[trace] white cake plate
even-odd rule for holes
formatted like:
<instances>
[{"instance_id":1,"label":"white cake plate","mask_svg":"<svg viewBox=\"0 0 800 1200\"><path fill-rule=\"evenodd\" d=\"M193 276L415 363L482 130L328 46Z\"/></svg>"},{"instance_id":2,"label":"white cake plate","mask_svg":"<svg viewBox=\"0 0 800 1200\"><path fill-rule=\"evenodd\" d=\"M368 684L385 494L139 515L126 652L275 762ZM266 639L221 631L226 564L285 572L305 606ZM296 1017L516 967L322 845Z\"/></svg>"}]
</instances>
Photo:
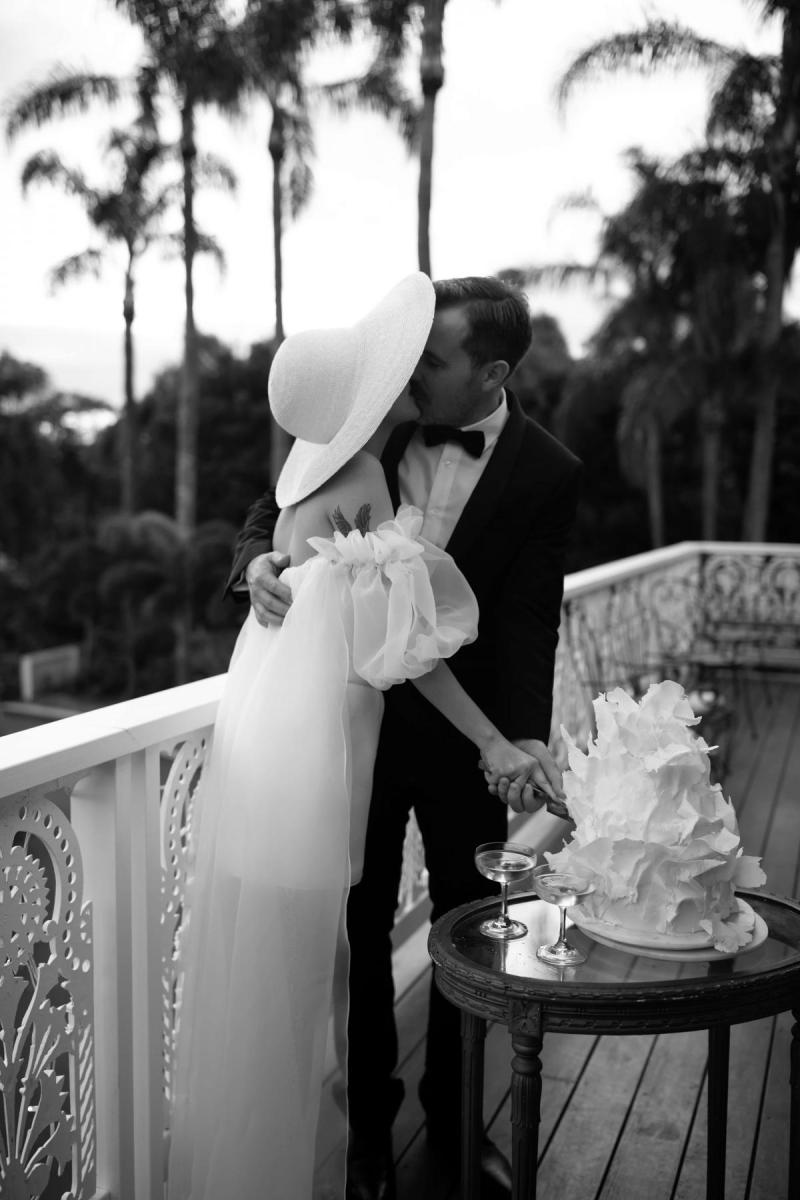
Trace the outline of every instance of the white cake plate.
<instances>
[{"instance_id":1,"label":"white cake plate","mask_svg":"<svg viewBox=\"0 0 800 1200\"><path fill-rule=\"evenodd\" d=\"M711 935L703 932L685 935L662 933L646 934L630 930L586 915L576 906L570 915L574 924L594 940L616 949L625 949L636 955L670 961L700 962L732 958L756 948L766 940L769 931L765 921L742 898L737 898L740 913L753 916L754 922L750 942L734 951L719 951L713 945Z\"/></svg>"}]
</instances>

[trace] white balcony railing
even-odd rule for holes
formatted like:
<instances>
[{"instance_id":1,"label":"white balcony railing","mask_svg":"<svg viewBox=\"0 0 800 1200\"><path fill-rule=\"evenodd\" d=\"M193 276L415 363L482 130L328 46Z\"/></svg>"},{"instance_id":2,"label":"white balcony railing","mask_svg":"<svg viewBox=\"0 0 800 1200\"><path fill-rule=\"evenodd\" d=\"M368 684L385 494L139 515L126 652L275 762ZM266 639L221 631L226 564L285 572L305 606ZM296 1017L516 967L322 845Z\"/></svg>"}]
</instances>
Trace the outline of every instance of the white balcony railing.
<instances>
[{"instance_id":1,"label":"white balcony railing","mask_svg":"<svg viewBox=\"0 0 800 1200\"><path fill-rule=\"evenodd\" d=\"M200 802L202 771L223 680L221 676L0 738L0 1176L4 1200L43 1196L87 1200L101 1196L153 1200L162 1194L172 1047L173 999L180 965L174 953L187 869L186 850L193 804ZM562 723L580 742L591 731L591 699L598 688L624 681L632 666L656 662L664 649L678 656L728 621L735 655L774 665L800 665L800 546L686 543L574 574L567 581L556 671L552 746L563 760ZM425 889L417 831L409 827L401 907L411 909ZM542 837L556 819L541 813Z\"/></svg>"}]
</instances>

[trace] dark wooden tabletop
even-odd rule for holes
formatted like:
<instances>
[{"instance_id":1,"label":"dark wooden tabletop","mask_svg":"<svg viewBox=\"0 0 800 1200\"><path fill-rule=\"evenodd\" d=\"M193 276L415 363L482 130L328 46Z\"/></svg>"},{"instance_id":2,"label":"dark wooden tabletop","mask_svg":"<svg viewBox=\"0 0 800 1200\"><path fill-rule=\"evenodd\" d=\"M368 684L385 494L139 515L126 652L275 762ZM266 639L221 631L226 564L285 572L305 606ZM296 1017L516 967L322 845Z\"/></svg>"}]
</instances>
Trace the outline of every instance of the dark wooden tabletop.
<instances>
[{"instance_id":1,"label":"dark wooden tabletop","mask_svg":"<svg viewBox=\"0 0 800 1200\"><path fill-rule=\"evenodd\" d=\"M522 1018L527 1007L539 1006L544 1030L583 1033L644 1033L699 1029L718 1024L732 1024L800 1007L800 903L764 893L743 891L738 894L765 920L770 934L761 945L730 958L699 961L687 958L653 959L646 979L629 978L638 950L600 944L573 924L568 930L568 940L587 954L587 962L574 968L551 968L536 958L536 947L555 938L558 922L557 908L529 894L511 898L509 905L530 930L525 937L507 942L488 939L479 932L479 923L498 906L496 899L468 904L443 916L430 931L429 950L435 966L437 987L456 1005L474 1015L512 1025Z\"/></svg>"}]
</instances>

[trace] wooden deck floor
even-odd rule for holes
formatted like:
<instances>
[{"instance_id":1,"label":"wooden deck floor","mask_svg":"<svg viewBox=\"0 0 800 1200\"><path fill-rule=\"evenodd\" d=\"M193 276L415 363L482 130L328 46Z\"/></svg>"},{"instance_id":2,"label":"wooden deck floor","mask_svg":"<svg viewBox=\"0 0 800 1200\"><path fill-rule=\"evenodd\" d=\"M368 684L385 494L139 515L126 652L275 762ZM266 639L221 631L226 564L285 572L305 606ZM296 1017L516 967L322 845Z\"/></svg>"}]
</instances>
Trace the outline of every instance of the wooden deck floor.
<instances>
[{"instance_id":1,"label":"wooden deck floor","mask_svg":"<svg viewBox=\"0 0 800 1200\"><path fill-rule=\"evenodd\" d=\"M706 1100L705 1093L707 1035L698 1033L627 1037L548 1034L545 1039L538 1195L547 1200L697 1200L705 1197ZM762 855L769 892L797 897L800 880L800 678L772 677L767 688L755 678L747 683L753 721L740 720L735 728L725 791L735 803L746 852ZM788 1071L791 1014L732 1028L726 1200L777 1200L787 1195ZM454 1179L442 1179L426 1154L424 1128L416 1089L422 1066L424 1028L430 972L425 953L426 927L413 936L403 955L396 1008L401 1042L401 1072L406 1084L406 1100L393 1130L399 1200L452 1200L458 1193ZM504 1026L492 1026L486 1041L485 1118L492 1139L510 1156L510 1040ZM631 970L646 978L649 959L634 959Z\"/></svg>"}]
</instances>

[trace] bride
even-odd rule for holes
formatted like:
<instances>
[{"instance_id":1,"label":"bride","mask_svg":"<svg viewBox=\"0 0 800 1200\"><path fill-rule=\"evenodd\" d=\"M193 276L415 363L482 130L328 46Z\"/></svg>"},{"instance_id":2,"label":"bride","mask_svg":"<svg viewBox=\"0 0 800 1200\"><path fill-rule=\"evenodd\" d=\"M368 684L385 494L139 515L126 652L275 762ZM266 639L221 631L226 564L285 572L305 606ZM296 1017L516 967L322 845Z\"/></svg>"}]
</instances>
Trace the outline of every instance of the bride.
<instances>
[{"instance_id":1,"label":"bride","mask_svg":"<svg viewBox=\"0 0 800 1200\"><path fill-rule=\"evenodd\" d=\"M274 357L267 388L277 423L296 439L276 486L280 513L273 545L293 563L280 578L291 587L292 605L283 626L265 628L250 611L233 652L198 806L194 869L187 900L168 1169L169 1200L312 1200L319 1163L327 1156L325 1196L344 1195L347 944L344 922L348 886L360 878L373 769L385 688L408 679L476 746L491 785L507 776L517 797L537 762L507 741L464 692L444 660L477 635L478 608L472 591L450 556L419 537L423 514L409 505L394 513L378 456L393 426L418 416L407 386L434 319L434 290L427 276L414 273L351 328L307 331L287 338ZM339 1104L320 1109L331 1013L334 1019Z\"/></svg>"}]
</instances>

